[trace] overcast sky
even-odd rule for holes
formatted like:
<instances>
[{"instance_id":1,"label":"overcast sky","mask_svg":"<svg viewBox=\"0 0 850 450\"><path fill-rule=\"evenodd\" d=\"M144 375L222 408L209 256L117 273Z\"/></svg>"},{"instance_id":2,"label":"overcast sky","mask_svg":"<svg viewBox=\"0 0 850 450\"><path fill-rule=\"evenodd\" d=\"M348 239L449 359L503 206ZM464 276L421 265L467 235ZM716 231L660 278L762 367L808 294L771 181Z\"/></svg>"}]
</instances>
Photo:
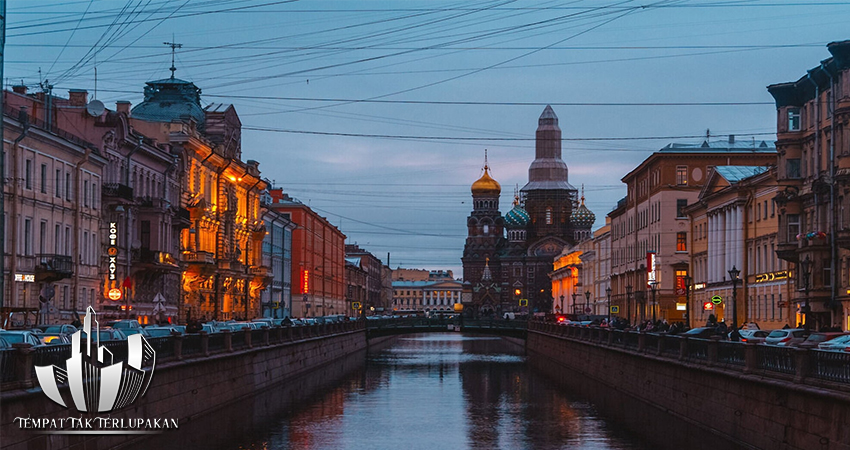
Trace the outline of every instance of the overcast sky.
<instances>
[{"instance_id":1,"label":"overcast sky","mask_svg":"<svg viewBox=\"0 0 850 450\"><path fill-rule=\"evenodd\" d=\"M546 103L552 103L565 139L563 152L573 186L586 185L587 206L597 214L597 228L626 191L619 179L653 152L670 142L698 142L708 129L714 137L772 141L775 137L775 108L765 86L798 79L829 55L825 44L850 38L850 1L723 0L675 1L395 1L149 0L109 1L9 0L5 69L6 85L24 83L34 90L46 78L63 97L70 88L87 89L93 96L97 69L97 98L113 110L115 100L142 101L144 82L170 76L171 52L164 42L182 43L176 55L177 76L201 87L203 103L234 103L243 123L243 159L257 159L264 176L326 217L355 242L385 261L390 251L392 267L451 269L460 278L466 218L471 209L469 185L480 176L485 147L489 151L492 174L502 185L501 212L510 210L514 187L527 182L527 168L533 159L536 122Z\"/></svg>"}]
</instances>

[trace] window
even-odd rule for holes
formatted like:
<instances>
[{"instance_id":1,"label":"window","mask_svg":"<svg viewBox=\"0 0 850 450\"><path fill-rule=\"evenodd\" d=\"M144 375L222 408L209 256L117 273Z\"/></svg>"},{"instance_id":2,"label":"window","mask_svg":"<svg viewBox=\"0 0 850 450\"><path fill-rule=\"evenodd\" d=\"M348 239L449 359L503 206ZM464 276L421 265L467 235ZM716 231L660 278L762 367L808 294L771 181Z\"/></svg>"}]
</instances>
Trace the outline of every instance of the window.
<instances>
[{"instance_id":1,"label":"window","mask_svg":"<svg viewBox=\"0 0 850 450\"><path fill-rule=\"evenodd\" d=\"M83 195L84 206L89 206L89 197L88 180L84 180Z\"/></svg>"},{"instance_id":2,"label":"window","mask_svg":"<svg viewBox=\"0 0 850 450\"><path fill-rule=\"evenodd\" d=\"M43 254L46 253L45 247L46 245L47 221L43 220L40 222L39 237L39 253Z\"/></svg>"},{"instance_id":3,"label":"window","mask_svg":"<svg viewBox=\"0 0 850 450\"><path fill-rule=\"evenodd\" d=\"M687 232L677 232L676 239L676 251L679 252L686 252L687 250L686 236Z\"/></svg>"},{"instance_id":4,"label":"window","mask_svg":"<svg viewBox=\"0 0 850 450\"><path fill-rule=\"evenodd\" d=\"M791 159L786 159L786 174L787 178L792 179L799 179L801 176L800 158L795 158Z\"/></svg>"},{"instance_id":5,"label":"window","mask_svg":"<svg viewBox=\"0 0 850 450\"><path fill-rule=\"evenodd\" d=\"M140 224L140 234L141 248L148 250L150 249L151 237L151 222L147 220L143 220Z\"/></svg>"},{"instance_id":6,"label":"window","mask_svg":"<svg viewBox=\"0 0 850 450\"><path fill-rule=\"evenodd\" d=\"M97 208L97 184L93 182L92 184L91 191L91 204L92 208Z\"/></svg>"},{"instance_id":7,"label":"window","mask_svg":"<svg viewBox=\"0 0 850 450\"><path fill-rule=\"evenodd\" d=\"M71 200L71 174L66 172L65 177L65 196L67 200Z\"/></svg>"},{"instance_id":8,"label":"window","mask_svg":"<svg viewBox=\"0 0 850 450\"><path fill-rule=\"evenodd\" d=\"M770 216L773 217L775 216L775 207L776 205L774 201L771 201L770 203L771 207L771 211Z\"/></svg>"},{"instance_id":9,"label":"window","mask_svg":"<svg viewBox=\"0 0 850 450\"><path fill-rule=\"evenodd\" d=\"M29 217L24 220L24 231L23 254L27 256L32 255L32 221Z\"/></svg>"},{"instance_id":10,"label":"window","mask_svg":"<svg viewBox=\"0 0 850 450\"><path fill-rule=\"evenodd\" d=\"M677 199L676 204L676 217L678 218L682 218L686 217L684 211L685 207L687 207L687 199Z\"/></svg>"},{"instance_id":11,"label":"window","mask_svg":"<svg viewBox=\"0 0 850 450\"><path fill-rule=\"evenodd\" d=\"M687 166L676 166L676 185L687 185L688 180L687 179Z\"/></svg>"},{"instance_id":12,"label":"window","mask_svg":"<svg viewBox=\"0 0 850 450\"><path fill-rule=\"evenodd\" d=\"M71 242L70 235L71 230L70 227L66 226L65 228L64 241L64 255L71 256L72 256L70 246Z\"/></svg>"},{"instance_id":13,"label":"window","mask_svg":"<svg viewBox=\"0 0 850 450\"><path fill-rule=\"evenodd\" d=\"M31 191L32 187L32 160L28 159L25 162L25 188Z\"/></svg>"},{"instance_id":14,"label":"window","mask_svg":"<svg viewBox=\"0 0 850 450\"><path fill-rule=\"evenodd\" d=\"M54 254L58 254L57 255L61 253L61 229L59 224L55 225L54 248Z\"/></svg>"},{"instance_id":15,"label":"window","mask_svg":"<svg viewBox=\"0 0 850 450\"><path fill-rule=\"evenodd\" d=\"M830 260L824 260L823 274L822 285L825 287L832 287L832 276L831 278L832 271L830 265Z\"/></svg>"},{"instance_id":16,"label":"window","mask_svg":"<svg viewBox=\"0 0 850 450\"><path fill-rule=\"evenodd\" d=\"M800 232L800 218L799 214L786 214L787 232L787 242L790 243L797 241L797 236Z\"/></svg>"},{"instance_id":17,"label":"window","mask_svg":"<svg viewBox=\"0 0 850 450\"><path fill-rule=\"evenodd\" d=\"M788 117L787 116L788 122L787 127L788 131L800 131L801 127L801 117L800 108L789 108L787 113Z\"/></svg>"},{"instance_id":18,"label":"window","mask_svg":"<svg viewBox=\"0 0 850 450\"><path fill-rule=\"evenodd\" d=\"M47 177L47 165L45 164L41 164L40 177L40 192L42 193L46 193L47 191L46 179Z\"/></svg>"},{"instance_id":19,"label":"window","mask_svg":"<svg viewBox=\"0 0 850 450\"><path fill-rule=\"evenodd\" d=\"M768 218L768 203L766 199L763 203L763 219L767 220L766 219Z\"/></svg>"},{"instance_id":20,"label":"window","mask_svg":"<svg viewBox=\"0 0 850 450\"><path fill-rule=\"evenodd\" d=\"M55 196L57 197L61 197L61 171L60 169L56 169L55 174L56 172L55 181Z\"/></svg>"},{"instance_id":21,"label":"window","mask_svg":"<svg viewBox=\"0 0 850 450\"><path fill-rule=\"evenodd\" d=\"M687 270L676 270L675 275L675 289L686 289L687 287L685 279L688 275Z\"/></svg>"},{"instance_id":22,"label":"window","mask_svg":"<svg viewBox=\"0 0 850 450\"><path fill-rule=\"evenodd\" d=\"M547 207L545 213L545 221L546 225L551 225L552 223L552 209L551 207Z\"/></svg>"}]
</instances>

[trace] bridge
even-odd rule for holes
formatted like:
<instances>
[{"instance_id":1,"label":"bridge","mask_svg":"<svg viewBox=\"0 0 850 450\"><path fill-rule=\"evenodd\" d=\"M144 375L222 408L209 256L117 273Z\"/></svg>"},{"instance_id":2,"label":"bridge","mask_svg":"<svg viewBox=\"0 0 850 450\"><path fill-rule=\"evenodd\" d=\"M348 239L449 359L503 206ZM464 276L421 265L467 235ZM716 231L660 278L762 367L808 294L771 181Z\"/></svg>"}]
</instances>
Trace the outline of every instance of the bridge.
<instances>
[{"instance_id":1,"label":"bridge","mask_svg":"<svg viewBox=\"0 0 850 450\"><path fill-rule=\"evenodd\" d=\"M479 319L439 318L399 318L393 319L366 320L366 334L368 339L384 336L407 334L435 332L445 332L449 331L493 335L523 339L527 336L528 322L523 320Z\"/></svg>"}]
</instances>

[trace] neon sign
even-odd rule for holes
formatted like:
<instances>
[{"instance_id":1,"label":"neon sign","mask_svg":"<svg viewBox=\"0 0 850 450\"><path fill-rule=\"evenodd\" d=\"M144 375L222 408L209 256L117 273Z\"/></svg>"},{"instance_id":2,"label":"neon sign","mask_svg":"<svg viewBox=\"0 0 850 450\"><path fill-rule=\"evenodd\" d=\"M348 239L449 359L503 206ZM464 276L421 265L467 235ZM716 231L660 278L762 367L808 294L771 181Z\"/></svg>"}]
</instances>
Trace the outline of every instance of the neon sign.
<instances>
[{"instance_id":1,"label":"neon sign","mask_svg":"<svg viewBox=\"0 0 850 450\"><path fill-rule=\"evenodd\" d=\"M656 252L647 252L647 262L646 266L647 274L647 286L651 287L652 283L657 282L656 256Z\"/></svg>"},{"instance_id":2,"label":"neon sign","mask_svg":"<svg viewBox=\"0 0 850 450\"><path fill-rule=\"evenodd\" d=\"M109 222L109 232L108 236L109 247L107 248L108 264L107 266L108 280L116 280L117 264L117 253L118 255L117 240L118 233L117 226L117 222Z\"/></svg>"},{"instance_id":3,"label":"neon sign","mask_svg":"<svg viewBox=\"0 0 850 450\"><path fill-rule=\"evenodd\" d=\"M302 278L301 282L302 286L302 293L304 294L308 294L309 292L309 283L310 279L308 270L303 270L302 273Z\"/></svg>"}]
</instances>

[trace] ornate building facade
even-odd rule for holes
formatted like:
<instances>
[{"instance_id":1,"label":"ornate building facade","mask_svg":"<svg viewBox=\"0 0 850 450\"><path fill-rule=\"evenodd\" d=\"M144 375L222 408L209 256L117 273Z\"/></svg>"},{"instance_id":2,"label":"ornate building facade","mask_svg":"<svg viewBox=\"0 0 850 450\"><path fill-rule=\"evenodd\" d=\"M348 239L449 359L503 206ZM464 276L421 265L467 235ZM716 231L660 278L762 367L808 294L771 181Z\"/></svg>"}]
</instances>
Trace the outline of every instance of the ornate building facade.
<instances>
[{"instance_id":1,"label":"ornate building facade","mask_svg":"<svg viewBox=\"0 0 850 450\"><path fill-rule=\"evenodd\" d=\"M465 306L466 314L478 316L500 315L509 311L551 311L553 307L552 286L549 274L553 269L553 261L565 247L574 245L581 239L589 236L594 217L578 197L578 190L568 183L568 168L562 159L560 130L557 117L551 107L547 106L539 118L536 139L535 159L529 168L529 181L515 196L513 208L503 217L499 210L500 184L489 175L490 167L485 158L484 175L472 185L473 210L467 220L468 233L463 256L464 279L471 290L471 297Z\"/></svg>"}]
</instances>

